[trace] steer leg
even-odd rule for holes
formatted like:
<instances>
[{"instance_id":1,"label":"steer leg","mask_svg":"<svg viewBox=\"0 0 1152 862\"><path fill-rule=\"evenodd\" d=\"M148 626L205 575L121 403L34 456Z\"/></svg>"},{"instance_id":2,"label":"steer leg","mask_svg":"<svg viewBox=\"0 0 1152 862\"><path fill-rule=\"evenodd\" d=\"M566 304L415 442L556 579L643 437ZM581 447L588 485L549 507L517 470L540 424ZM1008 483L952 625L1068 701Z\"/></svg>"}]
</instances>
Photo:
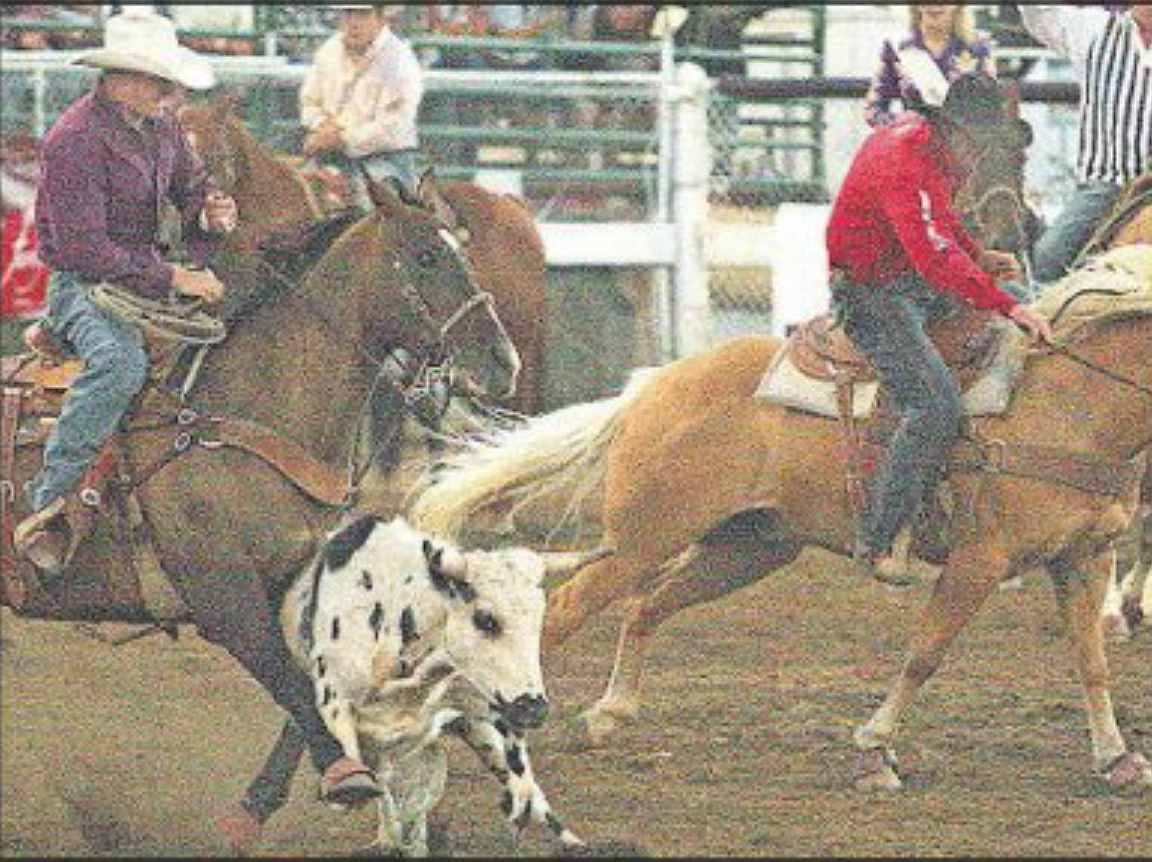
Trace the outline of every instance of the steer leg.
<instances>
[{"instance_id":1,"label":"steer leg","mask_svg":"<svg viewBox=\"0 0 1152 862\"><path fill-rule=\"evenodd\" d=\"M1073 575L1063 571L1053 573L1057 600L1066 621L1084 691L1095 767L1114 788L1152 786L1152 767L1142 755L1128 751L1116 721L1108 683L1108 670L1102 631L1101 608L1111 573L1113 552L1099 555Z\"/></svg>"},{"instance_id":2,"label":"steer leg","mask_svg":"<svg viewBox=\"0 0 1152 862\"><path fill-rule=\"evenodd\" d=\"M949 647L1009 570L1007 555L995 540L985 537L979 545L968 545L955 550L935 584L933 593L911 641L909 652L898 679L868 723L856 729L853 740L862 753L857 768L857 786L861 789L898 789L903 785L896 771L896 759L892 745L902 716L919 690L938 669Z\"/></svg>"},{"instance_id":3,"label":"steer leg","mask_svg":"<svg viewBox=\"0 0 1152 862\"><path fill-rule=\"evenodd\" d=\"M504 787L501 803L501 807L509 821L513 841L518 844L528 824L533 821L546 828L567 848L582 848L586 844L563 825L553 812L544 793L537 783L530 764L526 740L522 735L513 731L500 719L495 720L460 718L449 726L450 730L460 736L475 753Z\"/></svg>"}]
</instances>

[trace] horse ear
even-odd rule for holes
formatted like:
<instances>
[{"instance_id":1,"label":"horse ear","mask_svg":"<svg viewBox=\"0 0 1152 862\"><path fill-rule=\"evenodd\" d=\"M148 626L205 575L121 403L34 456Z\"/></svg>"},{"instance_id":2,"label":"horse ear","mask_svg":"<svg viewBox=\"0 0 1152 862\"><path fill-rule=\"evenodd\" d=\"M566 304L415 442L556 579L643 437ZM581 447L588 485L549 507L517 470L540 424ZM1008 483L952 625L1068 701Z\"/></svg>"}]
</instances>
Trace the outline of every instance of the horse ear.
<instances>
[{"instance_id":1,"label":"horse ear","mask_svg":"<svg viewBox=\"0 0 1152 862\"><path fill-rule=\"evenodd\" d=\"M1020 117L1020 91L1018 83L1014 81L1009 81L1001 84L1003 95L1004 93L1006 111L1009 117L1016 119Z\"/></svg>"},{"instance_id":2,"label":"horse ear","mask_svg":"<svg viewBox=\"0 0 1152 862\"><path fill-rule=\"evenodd\" d=\"M378 181L365 175L369 195L377 210L387 214L397 214L403 211L404 205L400 182L390 177L382 181Z\"/></svg>"},{"instance_id":3,"label":"horse ear","mask_svg":"<svg viewBox=\"0 0 1152 862\"><path fill-rule=\"evenodd\" d=\"M242 100L239 90L233 87L228 87L215 94L212 101L213 109L218 117L222 117L230 115L237 114Z\"/></svg>"}]
</instances>

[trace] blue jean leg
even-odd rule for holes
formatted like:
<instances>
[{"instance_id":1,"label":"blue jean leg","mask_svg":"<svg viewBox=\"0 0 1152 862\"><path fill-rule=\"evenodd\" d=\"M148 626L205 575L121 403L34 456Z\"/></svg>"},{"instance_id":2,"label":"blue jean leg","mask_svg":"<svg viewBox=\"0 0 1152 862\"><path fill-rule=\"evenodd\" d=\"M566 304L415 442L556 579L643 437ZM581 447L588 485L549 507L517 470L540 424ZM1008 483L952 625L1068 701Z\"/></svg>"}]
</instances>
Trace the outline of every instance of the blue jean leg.
<instances>
[{"instance_id":1,"label":"blue jean leg","mask_svg":"<svg viewBox=\"0 0 1152 862\"><path fill-rule=\"evenodd\" d=\"M1095 181L1078 185L1060 213L1037 241L1033 250L1033 275L1037 282L1048 284L1057 281L1066 275L1077 255L1113 210L1123 191L1123 186L1105 182Z\"/></svg>"},{"instance_id":2,"label":"blue jean leg","mask_svg":"<svg viewBox=\"0 0 1152 862\"><path fill-rule=\"evenodd\" d=\"M102 446L114 433L121 419L147 380L148 362L141 330L119 320L91 304L86 285L66 273L54 273L49 284L49 309L45 324L83 360L83 369L71 387L62 412L47 441L43 467L29 485L28 497L33 510L39 511L71 490L92 463Z\"/></svg>"},{"instance_id":3,"label":"blue jean leg","mask_svg":"<svg viewBox=\"0 0 1152 862\"><path fill-rule=\"evenodd\" d=\"M931 315L930 307L913 296L899 295L889 286L847 288L851 298L843 303L846 333L858 350L870 359L881 382L894 401L900 419L885 456L874 478L872 492L861 522L858 539L869 548L880 553L889 552L897 535L915 517L926 495L940 479L942 463L962 431L964 415L960 390L953 376L923 330Z\"/></svg>"}]
</instances>

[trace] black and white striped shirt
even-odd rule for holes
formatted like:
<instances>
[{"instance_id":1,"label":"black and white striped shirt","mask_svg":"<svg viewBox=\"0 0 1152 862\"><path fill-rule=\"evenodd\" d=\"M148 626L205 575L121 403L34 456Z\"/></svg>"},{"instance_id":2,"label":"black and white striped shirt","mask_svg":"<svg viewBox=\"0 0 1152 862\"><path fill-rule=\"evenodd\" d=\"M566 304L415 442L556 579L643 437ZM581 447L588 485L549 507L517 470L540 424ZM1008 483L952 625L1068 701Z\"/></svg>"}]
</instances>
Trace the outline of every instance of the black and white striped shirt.
<instances>
[{"instance_id":1,"label":"black and white striped shirt","mask_svg":"<svg viewBox=\"0 0 1152 862\"><path fill-rule=\"evenodd\" d=\"M1078 72L1081 86L1077 176L1080 181L1101 181L1124 184L1152 169L1152 47L1142 45L1135 23L1128 14L1114 15L1100 8L1045 6L1020 6L1024 24L1035 37L1071 60Z\"/></svg>"}]
</instances>

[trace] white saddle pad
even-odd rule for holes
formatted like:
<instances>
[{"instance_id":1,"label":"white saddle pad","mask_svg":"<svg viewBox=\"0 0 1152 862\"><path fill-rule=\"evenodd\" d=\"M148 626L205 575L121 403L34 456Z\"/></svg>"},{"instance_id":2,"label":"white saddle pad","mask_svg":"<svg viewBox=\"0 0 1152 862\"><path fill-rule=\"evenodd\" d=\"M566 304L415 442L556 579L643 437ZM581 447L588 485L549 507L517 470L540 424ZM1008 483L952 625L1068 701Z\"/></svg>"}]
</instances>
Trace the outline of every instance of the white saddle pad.
<instances>
[{"instance_id":1,"label":"white saddle pad","mask_svg":"<svg viewBox=\"0 0 1152 862\"><path fill-rule=\"evenodd\" d=\"M769 402L831 418L840 418L835 386L832 382L813 379L801 372L791 360L791 342L772 361L758 387L756 397ZM1014 384L1023 365L1024 354L1018 333L1010 323L995 321L991 325L1005 329L998 344L996 356L982 375L964 394L964 409L969 416L1002 416L1010 406ZM857 418L868 417L874 408L879 384L873 381L855 385L853 393L853 415Z\"/></svg>"}]
</instances>

